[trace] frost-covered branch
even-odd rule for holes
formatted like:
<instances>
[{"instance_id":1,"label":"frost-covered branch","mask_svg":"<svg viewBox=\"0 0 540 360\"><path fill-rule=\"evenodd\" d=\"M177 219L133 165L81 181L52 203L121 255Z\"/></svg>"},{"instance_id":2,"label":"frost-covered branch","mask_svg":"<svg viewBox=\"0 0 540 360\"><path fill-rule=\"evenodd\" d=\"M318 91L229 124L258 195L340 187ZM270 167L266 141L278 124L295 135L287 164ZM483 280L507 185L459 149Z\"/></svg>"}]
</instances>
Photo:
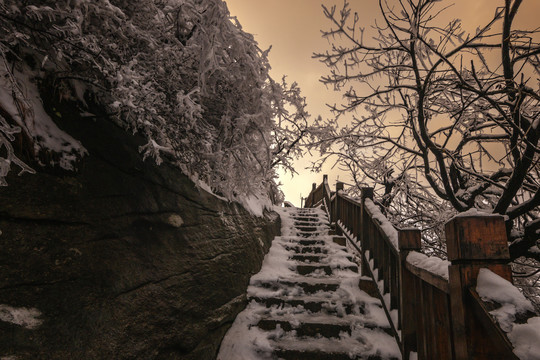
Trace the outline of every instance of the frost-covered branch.
<instances>
[{"instance_id":1,"label":"frost-covered branch","mask_svg":"<svg viewBox=\"0 0 540 360\"><path fill-rule=\"evenodd\" d=\"M370 32L364 29L347 1L341 11L323 6L323 12L332 27L321 32L331 43L330 50L313 55L330 68L320 81L335 89L344 89L345 104L330 106L337 119L348 118L350 123L342 129L336 128L330 136L318 140L322 151L333 146L339 150L332 155L352 176L358 184L372 184L384 199L388 214L398 221L415 221L414 209L436 211L444 208L437 218L444 218L450 213L441 204L449 205L456 211L464 211L472 207L508 215L509 236L515 228L532 239L539 237L526 229L539 217L537 195L540 184L537 168L540 157L540 101L538 84L533 76L538 73L539 29L515 29L513 21L522 1L507 0L493 6L493 17L471 34L462 29L460 21L453 20L445 24L438 18L450 4L446 1L420 0L379 0L383 23L372 25ZM431 228L436 221L428 214L423 214L422 227ZM512 256L527 255L527 250L520 247ZM417 206L425 201L430 203L430 210ZM530 247L535 240L526 241Z\"/></svg>"},{"instance_id":2,"label":"frost-covered branch","mask_svg":"<svg viewBox=\"0 0 540 360\"><path fill-rule=\"evenodd\" d=\"M223 0L170 0L155 2L140 0L121 2L105 0L96 1L6 0L0 3L0 46L2 59L17 77L12 83L31 85L35 90L36 100L40 101L38 84L54 84L60 98L76 102L83 113L88 111L88 99L102 107L110 118L125 129L139 134L146 139L146 144L140 147L143 157L173 163L193 178L206 183L215 191L231 199L241 196L276 194L276 165L292 169L291 160L301 154L300 148L306 137L309 115L305 110L305 103L297 86L274 82L269 75L268 51L261 50L251 34L244 32L236 19L230 16ZM16 126L39 147L58 153L66 169L84 156L85 152L74 139L69 139L57 131L61 143L72 144L71 148L50 148L50 143L41 143L48 130L41 132L25 124L34 122L41 124L43 118L18 115L24 120ZM27 100L22 96L1 97L0 107L7 111L9 104ZM11 128L2 129L2 141L11 141L7 134ZM0 83L9 93L10 87ZM46 166L58 166L54 164L40 164ZM10 162L16 159L10 154Z\"/></svg>"}]
</instances>

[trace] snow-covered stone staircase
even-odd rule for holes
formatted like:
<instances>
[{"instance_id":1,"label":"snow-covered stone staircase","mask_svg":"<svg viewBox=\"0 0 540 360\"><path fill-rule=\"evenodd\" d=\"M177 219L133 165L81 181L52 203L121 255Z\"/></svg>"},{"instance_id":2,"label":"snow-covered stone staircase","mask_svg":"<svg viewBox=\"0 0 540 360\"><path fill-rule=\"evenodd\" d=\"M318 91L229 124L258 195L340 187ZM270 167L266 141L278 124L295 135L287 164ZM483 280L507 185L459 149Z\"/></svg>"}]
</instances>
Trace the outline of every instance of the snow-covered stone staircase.
<instances>
[{"instance_id":1,"label":"snow-covered stone staircase","mask_svg":"<svg viewBox=\"0 0 540 360\"><path fill-rule=\"evenodd\" d=\"M393 337L389 335L390 327L379 300L370 296L359 288L360 277L357 264L345 246L345 239L331 234L326 213L320 209L281 208L280 212L282 223L282 235L275 239L259 273L252 277L248 290L248 306L238 316L223 341L218 356L218 360L246 360L269 359L305 360L332 359L401 359L400 351Z\"/></svg>"}]
</instances>

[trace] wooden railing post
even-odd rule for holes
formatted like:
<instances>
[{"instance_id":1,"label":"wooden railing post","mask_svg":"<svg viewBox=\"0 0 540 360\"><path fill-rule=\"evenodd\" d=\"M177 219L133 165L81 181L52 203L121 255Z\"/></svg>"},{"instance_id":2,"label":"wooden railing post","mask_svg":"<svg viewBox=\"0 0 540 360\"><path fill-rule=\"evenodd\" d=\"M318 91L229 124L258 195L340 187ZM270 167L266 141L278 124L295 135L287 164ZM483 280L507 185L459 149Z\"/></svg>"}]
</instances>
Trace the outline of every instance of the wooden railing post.
<instances>
[{"instance_id":1,"label":"wooden railing post","mask_svg":"<svg viewBox=\"0 0 540 360\"><path fill-rule=\"evenodd\" d=\"M361 230L358 235L358 240L361 244L361 248L363 253L365 254L368 234L368 227L366 223L366 219L367 215L365 209L365 199L373 199L374 189L370 187L365 187L361 189L361 200L360 223L360 228ZM371 272L368 269L369 265L363 261L361 268L362 275L367 275ZM364 255L364 256L368 262L370 260ZM373 254L370 255L373 256Z\"/></svg>"},{"instance_id":2,"label":"wooden railing post","mask_svg":"<svg viewBox=\"0 0 540 360\"><path fill-rule=\"evenodd\" d=\"M374 190L373 192L374 189L370 187L363 187L365 188L361 188L361 204L362 204L360 217L361 221L360 225L362 230L360 233L359 241L363 244L364 243L364 239L367 237L367 233L368 229L365 223L365 216L366 218L365 210L365 206L364 204L366 199L370 199L373 200ZM365 251L364 247L362 250Z\"/></svg>"},{"instance_id":3,"label":"wooden railing post","mask_svg":"<svg viewBox=\"0 0 540 360\"><path fill-rule=\"evenodd\" d=\"M326 174L323 175L322 190L322 199L324 200L323 204L326 212L328 213L329 217L331 217L331 210L330 198L327 199L326 196L326 188L325 184L328 184L328 175ZM331 221L331 218L329 218L329 221Z\"/></svg>"},{"instance_id":4,"label":"wooden railing post","mask_svg":"<svg viewBox=\"0 0 540 360\"><path fill-rule=\"evenodd\" d=\"M342 191L344 188L344 183L338 181L336 184L336 197L334 203L334 207L332 215L332 221L337 223L337 220L339 220L341 215L340 212L340 205L338 199L339 191Z\"/></svg>"},{"instance_id":5,"label":"wooden railing post","mask_svg":"<svg viewBox=\"0 0 540 360\"><path fill-rule=\"evenodd\" d=\"M511 282L511 270L508 264L509 258L509 253L505 225L503 217L494 215L477 216L458 216L448 222L445 227L448 256L450 263L449 270L450 304L452 316L455 359L494 359L498 358L497 348L489 337L485 335L480 324L474 314L471 297L467 288L475 287L478 274L480 268L487 268Z\"/></svg>"},{"instance_id":6,"label":"wooden railing post","mask_svg":"<svg viewBox=\"0 0 540 360\"><path fill-rule=\"evenodd\" d=\"M417 342L416 313L418 310L418 299L416 298L415 283L415 278L413 274L406 269L406 259L410 251L421 251L421 232L417 229L404 229L399 231L398 235L399 257L400 255L399 277L399 292L400 306L399 317L401 332L401 342L403 359L408 360L411 351L417 352Z\"/></svg>"}]
</instances>

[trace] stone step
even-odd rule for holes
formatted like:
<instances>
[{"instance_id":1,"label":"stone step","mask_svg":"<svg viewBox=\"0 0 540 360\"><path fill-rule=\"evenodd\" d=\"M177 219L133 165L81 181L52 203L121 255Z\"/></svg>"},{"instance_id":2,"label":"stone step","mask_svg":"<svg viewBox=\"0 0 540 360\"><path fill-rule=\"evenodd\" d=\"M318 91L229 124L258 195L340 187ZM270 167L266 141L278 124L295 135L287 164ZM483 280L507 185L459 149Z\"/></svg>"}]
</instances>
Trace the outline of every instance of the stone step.
<instances>
[{"instance_id":1,"label":"stone step","mask_svg":"<svg viewBox=\"0 0 540 360\"><path fill-rule=\"evenodd\" d=\"M289 321L284 319L282 320L274 318L267 318L265 319L261 319L256 325L261 329L267 331L275 330L278 326L285 332L295 331L297 337L315 337L320 336L328 338L339 338L341 333L348 333L350 336L351 330L350 325L345 323L311 323L309 322L292 325Z\"/></svg>"},{"instance_id":2,"label":"stone step","mask_svg":"<svg viewBox=\"0 0 540 360\"><path fill-rule=\"evenodd\" d=\"M297 265L296 268L296 272L300 274L301 275L306 275L311 274L316 272L320 273L324 272L327 276L332 275L332 268L328 265L313 264L313 265L309 264L311 265Z\"/></svg>"},{"instance_id":3,"label":"stone step","mask_svg":"<svg viewBox=\"0 0 540 360\"><path fill-rule=\"evenodd\" d=\"M314 208L296 208L296 213L319 213L321 212Z\"/></svg>"},{"instance_id":4,"label":"stone step","mask_svg":"<svg viewBox=\"0 0 540 360\"><path fill-rule=\"evenodd\" d=\"M332 279L325 279L303 278L298 279L289 279L291 280L284 279L272 281L256 281L251 284L253 286L259 286L267 289L276 290L282 289L285 287L292 288L297 287L301 289L305 294L313 294L319 292L331 292L336 291L339 287L339 281Z\"/></svg>"},{"instance_id":5,"label":"stone step","mask_svg":"<svg viewBox=\"0 0 540 360\"><path fill-rule=\"evenodd\" d=\"M310 232L302 231L296 231L297 236L303 237L306 238L322 236L327 235L328 231L326 230L319 230L317 231Z\"/></svg>"},{"instance_id":6,"label":"stone step","mask_svg":"<svg viewBox=\"0 0 540 360\"><path fill-rule=\"evenodd\" d=\"M320 246L305 246L298 245L294 246L285 246L285 250L286 249L293 252L297 254L328 254L328 248Z\"/></svg>"},{"instance_id":7,"label":"stone step","mask_svg":"<svg viewBox=\"0 0 540 360\"><path fill-rule=\"evenodd\" d=\"M328 227L328 223L320 220L318 221L306 221L308 222L300 221L294 221L294 225L297 226L321 226Z\"/></svg>"},{"instance_id":8,"label":"stone step","mask_svg":"<svg viewBox=\"0 0 540 360\"><path fill-rule=\"evenodd\" d=\"M320 209L286 212L281 216L288 229L294 223L289 235L277 237L278 241L271 245L280 247L270 251L275 263L266 264L267 268L251 278L247 293L249 303L241 325L248 328L241 331L252 331L262 342L253 342L251 336L236 336L227 343L228 349L239 349L239 344L260 355L253 358L296 360L384 359L389 360L392 356L400 358L399 348L394 338L390 335L391 329L379 300L361 291L358 286L371 290L374 285L367 282L367 278L359 276L356 257L349 253L345 236L336 236L335 223L332 228L327 216ZM285 267L282 271L275 271L275 267ZM233 334L241 334L237 328Z\"/></svg>"},{"instance_id":9,"label":"stone step","mask_svg":"<svg viewBox=\"0 0 540 360\"><path fill-rule=\"evenodd\" d=\"M309 233L317 232L321 232L322 230L319 228L315 226L301 226L295 225L295 227L297 230L298 231Z\"/></svg>"},{"instance_id":10,"label":"stone step","mask_svg":"<svg viewBox=\"0 0 540 360\"><path fill-rule=\"evenodd\" d=\"M293 216L293 218L294 222L298 222L311 223L315 222L317 223L321 222L326 224L327 222L328 221L324 218L321 218L317 216L305 216L302 215L298 216Z\"/></svg>"},{"instance_id":11,"label":"stone step","mask_svg":"<svg viewBox=\"0 0 540 360\"><path fill-rule=\"evenodd\" d=\"M324 216L324 215L320 213L310 212L298 212L298 211L290 216L293 218L316 218L318 219Z\"/></svg>"},{"instance_id":12,"label":"stone step","mask_svg":"<svg viewBox=\"0 0 540 360\"><path fill-rule=\"evenodd\" d=\"M277 349L273 352L279 359L288 360L353 360L391 360L388 358L384 358L377 355L373 355L364 357L351 357L348 352L328 352L317 350L304 350L306 351L299 350Z\"/></svg>"},{"instance_id":13,"label":"stone step","mask_svg":"<svg viewBox=\"0 0 540 360\"><path fill-rule=\"evenodd\" d=\"M321 336L327 338L339 338L341 332L351 335L352 327L359 329L368 329L381 332L380 333L392 336L392 331L390 326L382 327L373 320L357 314L338 317L322 313L316 313L314 314L296 314L293 321L290 315L274 316L261 318L257 325L260 329L268 331L276 329L278 325L284 332L296 331L296 336L300 338L304 336L311 337Z\"/></svg>"},{"instance_id":14,"label":"stone step","mask_svg":"<svg viewBox=\"0 0 540 360\"><path fill-rule=\"evenodd\" d=\"M348 353L343 353L327 352L315 350L308 350L304 351L300 350L295 350L281 349L277 348L273 353L277 358L285 360L343 360L360 359L358 358L351 358ZM371 357L368 359L376 359Z\"/></svg>"},{"instance_id":15,"label":"stone step","mask_svg":"<svg viewBox=\"0 0 540 360\"><path fill-rule=\"evenodd\" d=\"M342 236L333 236L332 239L333 242L337 244L342 246L346 246L346 237Z\"/></svg>"},{"instance_id":16,"label":"stone step","mask_svg":"<svg viewBox=\"0 0 540 360\"><path fill-rule=\"evenodd\" d=\"M314 254L327 254L328 252L328 248L320 246L313 246L291 245L284 245L285 249L289 251L291 251L298 254L307 254L305 253Z\"/></svg>"},{"instance_id":17,"label":"stone step","mask_svg":"<svg viewBox=\"0 0 540 360\"><path fill-rule=\"evenodd\" d=\"M295 240L291 241L291 244L296 244L304 246L323 245L327 244L326 243L324 240L310 239L303 239L301 240Z\"/></svg>"},{"instance_id":18,"label":"stone step","mask_svg":"<svg viewBox=\"0 0 540 360\"><path fill-rule=\"evenodd\" d=\"M349 315L355 313L355 308L357 314L363 314L365 311L365 304L361 303L359 304L343 303L338 306L336 303L324 298L314 296L290 297L264 297L254 296L248 298L248 301L254 300L258 303L263 304L268 308L273 306L281 308L294 307L300 306L305 309L314 313L318 313L331 314L337 316L342 316L345 314Z\"/></svg>"},{"instance_id":19,"label":"stone step","mask_svg":"<svg viewBox=\"0 0 540 360\"><path fill-rule=\"evenodd\" d=\"M377 286L373 281L371 278L368 278L364 276L359 281L359 288L364 291L369 295L375 298L379 297L379 290Z\"/></svg>"},{"instance_id":20,"label":"stone step","mask_svg":"<svg viewBox=\"0 0 540 360\"><path fill-rule=\"evenodd\" d=\"M353 359L358 360L396 360L399 358L393 357L383 356L376 354L369 354L371 351L365 351L370 355L359 355L359 350L365 347L369 349L370 345L365 339L359 338L355 351L351 349L350 344L344 344L340 341L335 339L326 339L322 338L316 339L309 339L279 340L270 341L270 345L275 349L273 355L279 359L290 360L349 360Z\"/></svg>"},{"instance_id":21,"label":"stone step","mask_svg":"<svg viewBox=\"0 0 540 360\"><path fill-rule=\"evenodd\" d=\"M322 264L302 264L296 266L296 271L301 275L306 275L311 274L315 272L324 273L329 276L333 274L333 269L340 270L349 270L353 272L358 273L358 266L354 265L346 266L337 265L339 266L333 266Z\"/></svg>"},{"instance_id":22,"label":"stone step","mask_svg":"<svg viewBox=\"0 0 540 360\"><path fill-rule=\"evenodd\" d=\"M330 258L326 255L320 254L315 254L306 253L302 254L297 254L293 255L288 259L302 263L315 264L328 264L332 262ZM355 262L353 256L347 255L342 256L354 265Z\"/></svg>"},{"instance_id":23,"label":"stone step","mask_svg":"<svg viewBox=\"0 0 540 360\"><path fill-rule=\"evenodd\" d=\"M300 262L307 263L319 263L323 261L323 259L327 259L327 256L323 255L313 255L298 254L291 256L289 259Z\"/></svg>"}]
</instances>

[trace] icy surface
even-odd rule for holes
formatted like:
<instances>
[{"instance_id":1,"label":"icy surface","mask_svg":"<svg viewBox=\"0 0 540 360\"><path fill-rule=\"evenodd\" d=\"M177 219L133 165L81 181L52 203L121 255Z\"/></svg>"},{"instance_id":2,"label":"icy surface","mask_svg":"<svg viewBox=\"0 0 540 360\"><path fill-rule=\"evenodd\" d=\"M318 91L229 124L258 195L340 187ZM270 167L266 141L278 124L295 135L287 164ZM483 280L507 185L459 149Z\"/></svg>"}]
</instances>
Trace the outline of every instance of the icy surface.
<instances>
[{"instance_id":1,"label":"icy surface","mask_svg":"<svg viewBox=\"0 0 540 360\"><path fill-rule=\"evenodd\" d=\"M252 299L246 308L237 317L222 342L217 360L243 360L272 359L272 350L282 348L306 351L346 352L352 358L363 356L401 357L399 349L394 339L380 328L388 328L389 324L379 300L359 289L358 284L361 276L348 268L356 265L347 254L346 248L334 243L328 232L328 219L324 211L320 209L303 210L300 216L297 208L274 208L280 213L282 226L281 235L275 238L259 272L252 277L248 289L248 298ZM324 241L324 248L327 252L319 262L332 267L332 275L328 276L323 272L315 272L302 276L295 270L299 263L291 258L290 248L298 245L300 240L308 240ZM338 338L310 337L297 337L294 328L303 323L341 324L351 326L351 333L342 332ZM255 300L265 298L323 303L323 310L319 312L311 312L300 305L294 306L287 304L266 307L264 303ZM289 322L293 327L293 331L283 331L280 326L271 331L263 331L256 326L261 319L270 319ZM337 290L333 291L320 290L314 293L306 294L300 284L337 284ZM310 226L316 235L306 237L298 228L303 221L294 218L295 215L310 219ZM345 311L345 306L352 307L352 312Z\"/></svg>"},{"instance_id":2,"label":"icy surface","mask_svg":"<svg viewBox=\"0 0 540 360\"><path fill-rule=\"evenodd\" d=\"M33 308L28 308L22 307L18 308L3 304L0 304L0 321L8 322L14 324L30 329L34 329L38 328L41 324L43 320L37 319L41 316L41 312L37 309Z\"/></svg>"},{"instance_id":3,"label":"icy surface","mask_svg":"<svg viewBox=\"0 0 540 360\"><path fill-rule=\"evenodd\" d=\"M441 259L437 257L430 257L424 254L415 251L411 251L407 257L407 262L415 266L426 270L447 280L449 279L448 274L448 267L451 263L449 261Z\"/></svg>"}]
</instances>

